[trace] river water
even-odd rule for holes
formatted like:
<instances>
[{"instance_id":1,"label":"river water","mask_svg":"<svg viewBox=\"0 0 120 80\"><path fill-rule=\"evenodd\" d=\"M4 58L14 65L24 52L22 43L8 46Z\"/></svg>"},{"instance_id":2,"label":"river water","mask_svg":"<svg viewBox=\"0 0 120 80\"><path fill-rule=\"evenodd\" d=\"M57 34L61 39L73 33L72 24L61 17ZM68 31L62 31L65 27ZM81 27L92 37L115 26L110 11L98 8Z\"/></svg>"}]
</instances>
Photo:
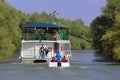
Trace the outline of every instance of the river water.
<instances>
[{"instance_id":1,"label":"river water","mask_svg":"<svg viewBox=\"0 0 120 80\"><path fill-rule=\"evenodd\" d=\"M101 59L101 57L95 55L95 51L93 50L73 50L72 53L71 63L71 67L67 68L49 68L47 64L38 64L40 63L32 64L22 64L18 62L16 61L18 60L7 62L1 63L0 66L0 80L120 80L120 65L113 62L105 62L101 61L97 62L98 59Z\"/></svg>"}]
</instances>

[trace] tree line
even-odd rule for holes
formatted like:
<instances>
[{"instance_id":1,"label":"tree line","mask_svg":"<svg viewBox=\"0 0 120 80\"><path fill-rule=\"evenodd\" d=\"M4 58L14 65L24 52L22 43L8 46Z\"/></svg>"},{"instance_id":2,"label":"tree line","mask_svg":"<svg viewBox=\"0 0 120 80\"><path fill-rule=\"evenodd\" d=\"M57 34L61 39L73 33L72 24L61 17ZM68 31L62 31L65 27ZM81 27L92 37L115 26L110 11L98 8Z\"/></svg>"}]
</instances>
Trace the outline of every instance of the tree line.
<instances>
[{"instance_id":1,"label":"tree line","mask_svg":"<svg viewBox=\"0 0 120 80\"><path fill-rule=\"evenodd\" d=\"M45 12L43 12L40 14L36 12L35 12L32 14L26 14L20 11L15 9L5 2L5 0L0 0L0 60L2 60L12 56L13 55L15 51L20 50L21 46L22 34L22 26L31 23L37 23L42 22L51 23L55 22L56 24L65 26L69 27L70 38L69 36L69 38L71 42L72 49L91 49L92 42L91 33L90 27L86 26L82 20L80 19L74 20L72 21L67 19L61 18L59 18L52 13L49 14Z\"/></svg>"},{"instance_id":2,"label":"tree line","mask_svg":"<svg viewBox=\"0 0 120 80\"><path fill-rule=\"evenodd\" d=\"M113 60L118 61L120 60L120 0L107 0L107 2L106 6L102 8L103 13L102 15L95 18L91 24L91 27L90 27L93 33L93 42L94 48L100 50L103 54L105 56L108 58L109 58Z\"/></svg>"}]
</instances>

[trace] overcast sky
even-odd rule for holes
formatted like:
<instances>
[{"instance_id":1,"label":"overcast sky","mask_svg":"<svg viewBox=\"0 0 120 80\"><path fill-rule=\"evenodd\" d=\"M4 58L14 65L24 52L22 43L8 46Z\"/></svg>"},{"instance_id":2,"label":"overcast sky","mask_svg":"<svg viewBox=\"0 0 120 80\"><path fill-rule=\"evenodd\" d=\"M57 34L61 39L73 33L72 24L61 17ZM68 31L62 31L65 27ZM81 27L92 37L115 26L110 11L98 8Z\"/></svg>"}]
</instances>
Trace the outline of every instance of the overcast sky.
<instances>
[{"instance_id":1,"label":"overcast sky","mask_svg":"<svg viewBox=\"0 0 120 80\"><path fill-rule=\"evenodd\" d=\"M20 10L25 13L34 13L35 11L39 13L42 13L44 11L48 13L53 13L56 9L57 13L59 13L58 17L59 17L72 20L78 19L82 19L86 25L89 25L92 21L93 20L98 16L102 14L102 7L106 5L106 0L5 0L7 3L19 10Z\"/></svg>"}]
</instances>

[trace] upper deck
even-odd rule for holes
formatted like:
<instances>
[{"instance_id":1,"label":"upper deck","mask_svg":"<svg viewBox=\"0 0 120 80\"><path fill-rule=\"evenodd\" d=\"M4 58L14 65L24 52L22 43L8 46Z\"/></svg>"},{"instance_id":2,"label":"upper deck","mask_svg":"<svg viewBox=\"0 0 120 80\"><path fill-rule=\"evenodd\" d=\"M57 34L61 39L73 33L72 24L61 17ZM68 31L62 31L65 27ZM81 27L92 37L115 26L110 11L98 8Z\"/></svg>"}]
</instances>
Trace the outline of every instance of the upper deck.
<instances>
[{"instance_id":1,"label":"upper deck","mask_svg":"<svg viewBox=\"0 0 120 80\"><path fill-rule=\"evenodd\" d=\"M31 24L28 24L24 26L23 27L23 32L22 30L23 34L23 39L26 40L41 40L39 41L44 40L54 41L59 40L68 40L69 35L68 32L68 28L63 26L56 25L56 24L42 23L35 23Z\"/></svg>"}]
</instances>

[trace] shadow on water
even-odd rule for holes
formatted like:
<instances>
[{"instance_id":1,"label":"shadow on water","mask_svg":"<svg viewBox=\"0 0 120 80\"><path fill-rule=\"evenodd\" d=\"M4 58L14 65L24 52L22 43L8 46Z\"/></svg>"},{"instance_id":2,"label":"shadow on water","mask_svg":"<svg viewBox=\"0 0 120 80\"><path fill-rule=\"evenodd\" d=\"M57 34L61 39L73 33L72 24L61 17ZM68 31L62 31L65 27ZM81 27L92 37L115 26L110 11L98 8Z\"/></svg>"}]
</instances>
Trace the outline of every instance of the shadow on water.
<instances>
[{"instance_id":1,"label":"shadow on water","mask_svg":"<svg viewBox=\"0 0 120 80\"><path fill-rule=\"evenodd\" d=\"M102 55L101 54L100 52L99 54L97 50L73 50L72 52L73 56L71 60L71 61L73 65L78 65L76 66L81 65L119 65L120 63L118 62L116 62L110 59L108 59Z\"/></svg>"},{"instance_id":2,"label":"shadow on water","mask_svg":"<svg viewBox=\"0 0 120 80\"><path fill-rule=\"evenodd\" d=\"M97 51L94 53L95 57L94 62L103 63L104 63L108 65L120 65L120 63L116 61L113 60L113 59L105 57L102 52L101 54L99 51Z\"/></svg>"}]
</instances>

